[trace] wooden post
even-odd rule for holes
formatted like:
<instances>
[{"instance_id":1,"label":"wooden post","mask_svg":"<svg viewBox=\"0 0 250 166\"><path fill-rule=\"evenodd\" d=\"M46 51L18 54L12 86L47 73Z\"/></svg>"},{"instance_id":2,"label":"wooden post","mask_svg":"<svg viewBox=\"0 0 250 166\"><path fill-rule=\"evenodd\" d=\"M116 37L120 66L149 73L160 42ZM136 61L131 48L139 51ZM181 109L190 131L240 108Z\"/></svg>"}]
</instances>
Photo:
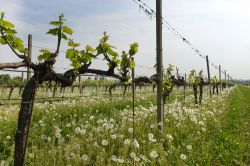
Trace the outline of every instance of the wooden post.
<instances>
[{"instance_id":1,"label":"wooden post","mask_svg":"<svg viewBox=\"0 0 250 166\"><path fill-rule=\"evenodd\" d=\"M162 92L163 88L162 83L163 72L162 65L162 0L156 0L156 46L157 54L156 58L157 82L157 119L158 127L160 131L163 131L163 103Z\"/></svg>"},{"instance_id":2,"label":"wooden post","mask_svg":"<svg viewBox=\"0 0 250 166\"><path fill-rule=\"evenodd\" d=\"M22 76L21 74L22 82L24 79L24 72L22 72Z\"/></svg>"},{"instance_id":3,"label":"wooden post","mask_svg":"<svg viewBox=\"0 0 250 166\"><path fill-rule=\"evenodd\" d=\"M221 65L219 65L219 76L220 88L220 92L222 89L221 76Z\"/></svg>"},{"instance_id":4,"label":"wooden post","mask_svg":"<svg viewBox=\"0 0 250 166\"><path fill-rule=\"evenodd\" d=\"M206 56L207 69L208 77L209 86L209 90L210 98L212 95L211 91L210 78L210 74L209 61L208 56Z\"/></svg>"},{"instance_id":5,"label":"wooden post","mask_svg":"<svg viewBox=\"0 0 250 166\"><path fill-rule=\"evenodd\" d=\"M79 73L78 77L79 83L79 93L82 94L81 79L81 75Z\"/></svg>"},{"instance_id":6,"label":"wooden post","mask_svg":"<svg viewBox=\"0 0 250 166\"><path fill-rule=\"evenodd\" d=\"M227 74L226 73L226 69L224 73L225 75L225 82L227 80L226 76Z\"/></svg>"},{"instance_id":7,"label":"wooden post","mask_svg":"<svg viewBox=\"0 0 250 166\"><path fill-rule=\"evenodd\" d=\"M135 138L135 81L134 83L135 75L135 71L133 66L132 68L132 101L133 115L133 138ZM132 61L134 61L134 57L132 57Z\"/></svg>"},{"instance_id":8,"label":"wooden post","mask_svg":"<svg viewBox=\"0 0 250 166\"><path fill-rule=\"evenodd\" d=\"M186 72L184 76L185 81L184 88L184 101L185 103L186 91Z\"/></svg>"},{"instance_id":9,"label":"wooden post","mask_svg":"<svg viewBox=\"0 0 250 166\"><path fill-rule=\"evenodd\" d=\"M32 36L30 33L28 36L28 57L31 61L32 53ZM27 69L27 83L31 77L31 70L28 66Z\"/></svg>"}]
</instances>

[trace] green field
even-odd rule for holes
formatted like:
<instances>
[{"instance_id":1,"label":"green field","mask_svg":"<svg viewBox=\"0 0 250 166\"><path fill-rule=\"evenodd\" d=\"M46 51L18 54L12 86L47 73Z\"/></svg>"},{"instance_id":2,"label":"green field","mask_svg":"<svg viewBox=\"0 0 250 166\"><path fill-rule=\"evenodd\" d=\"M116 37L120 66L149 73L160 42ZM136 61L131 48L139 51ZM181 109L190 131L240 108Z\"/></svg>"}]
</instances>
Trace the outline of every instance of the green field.
<instances>
[{"instance_id":1,"label":"green field","mask_svg":"<svg viewBox=\"0 0 250 166\"><path fill-rule=\"evenodd\" d=\"M219 96L207 97L205 98L202 105L193 105L193 97L190 93L185 102L177 93L170 97L170 101L165 105L164 124L164 129L162 133L158 131L156 122L156 115L155 96L149 95L139 95L136 100L135 119L135 125L133 129L132 104L130 98L122 99L118 99L114 101L104 100L92 100L88 103L77 104L74 102L65 101L52 104L48 103L36 106L33 115L26 158L26 165L99 165L199 165L250 165L250 89L242 86L237 86L222 92ZM0 108L0 165L8 164L13 165L14 139L14 135L17 122L18 107L14 107L10 109Z\"/></svg>"}]
</instances>

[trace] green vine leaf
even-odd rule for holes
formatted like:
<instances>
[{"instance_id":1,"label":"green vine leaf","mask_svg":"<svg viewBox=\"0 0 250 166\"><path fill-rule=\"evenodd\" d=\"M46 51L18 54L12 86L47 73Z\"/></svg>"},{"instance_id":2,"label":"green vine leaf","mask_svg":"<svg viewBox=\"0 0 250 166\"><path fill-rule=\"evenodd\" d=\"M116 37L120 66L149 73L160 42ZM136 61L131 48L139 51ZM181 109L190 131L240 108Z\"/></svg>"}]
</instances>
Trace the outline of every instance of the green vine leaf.
<instances>
[{"instance_id":1,"label":"green vine leaf","mask_svg":"<svg viewBox=\"0 0 250 166\"><path fill-rule=\"evenodd\" d=\"M38 57L38 61L41 62L45 60L50 58L53 54L53 53L48 50L44 49L40 49L39 52L41 53Z\"/></svg>"},{"instance_id":2,"label":"green vine leaf","mask_svg":"<svg viewBox=\"0 0 250 166\"><path fill-rule=\"evenodd\" d=\"M67 26L63 26L62 29L63 32L67 34L72 35L73 34L73 30Z\"/></svg>"}]
</instances>

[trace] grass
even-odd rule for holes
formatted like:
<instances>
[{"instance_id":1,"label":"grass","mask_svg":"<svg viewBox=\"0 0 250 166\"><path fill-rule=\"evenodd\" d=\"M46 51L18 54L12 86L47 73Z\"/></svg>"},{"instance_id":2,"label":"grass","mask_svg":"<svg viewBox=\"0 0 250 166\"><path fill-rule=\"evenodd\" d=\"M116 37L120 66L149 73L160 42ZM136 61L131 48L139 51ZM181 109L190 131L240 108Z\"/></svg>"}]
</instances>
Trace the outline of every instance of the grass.
<instances>
[{"instance_id":1,"label":"grass","mask_svg":"<svg viewBox=\"0 0 250 166\"><path fill-rule=\"evenodd\" d=\"M249 127L250 89L241 86L237 86L229 93L223 94L219 96L214 96L212 99L206 98L202 105L193 105L193 99L189 97L189 101L183 102L181 95L172 95L165 107L164 128L164 132L158 132L156 121L156 115L155 98L151 96L136 101L135 136L135 140L129 130L133 127L131 114L132 112L130 100L120 100L102 103L98 102L77 105L75 104L54 104L35 109L34 111L27 152L26 165L134 165L189 165L249 165ZM13 137L16 125L16 113L4 120L0 120L0 161L3 160L11 164L13 163L12 156L14 148ZM138 141L139 147L135 146L134 140ZM102 143L108 141L108 146ZM131 143L125 144L126 140ZM11 135L11 139L6 138Z\"/></svg>"},{"instance_id":2,"label":"grass","mask_svg":"<svg viewBox=\"0 0 250 166\"><path fill-rule=\"evenodd\" d=\"M208 152L213 156L214 162L213 160L214 165L250 165L250 89L242 86L238 86L230 96L227 102L225 111L220 116L217 123L211 124L211 129L207 134L207 138L211 146L211 150Z\"/></svg>"}]
</instances>

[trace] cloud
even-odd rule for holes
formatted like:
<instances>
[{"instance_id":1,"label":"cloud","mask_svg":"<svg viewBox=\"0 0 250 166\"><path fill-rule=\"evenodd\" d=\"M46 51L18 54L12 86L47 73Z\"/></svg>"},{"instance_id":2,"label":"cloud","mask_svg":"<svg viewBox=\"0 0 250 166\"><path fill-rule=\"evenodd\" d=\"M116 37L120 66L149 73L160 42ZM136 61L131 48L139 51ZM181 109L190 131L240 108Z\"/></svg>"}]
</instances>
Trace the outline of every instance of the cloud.
<instances>
[{"instance_id":1,"label":"cloud","mask_svg":"<svg viewBox=\"0 0 250 166\"><path fill-rule=\"evenodd\" d=\"M56 38L45 34L50 27L48 23L52 20L57 19L58 15L63 12L68 21L67 24L74 29L74 33L73 38L82 44L82 49L87 43L95 47L104 30L110 35L110 43L117 47L117 51L120 52L129 48L129 44L135 41L139 43L139 53L135 59L137 64L140 65L153 67L155 63L156 46L155 41L155 20L151 20L142 12L139 13L139 7L131 0L69 0L53 1L45 0L41 1L27 0L0 0L0 10L5 10L7 18L14 22L21 36L26 40L28 33L33 33L33 44L45 47L54 48L56 44ZM245 78L250 77L245 71L250 71L249 65L246 60L249 56L248 51L250 40L250 36L248 32L250 25L248 18L250 14L249 6L249 2L245 0L231 1L233 0L212 0L208 1L192 0L180 0L176 1L163 1L163 8L164 17L197 48L210 58L216 65L220 64L230 72L234 76ZM189 72L192 68L206 70L205 61L196 56L193 51L178 38L165 28L163 29L163 41L164 65L166 66L170 63L179 67L182 73ZM0 61L13 61L14 54L9 53L7 57L0 46ZM57 68L61 68L61 66L68 66L69 62L66 59L63 52L58 59ZM153 73L154 69L148 71L138 67L135 74L142 75L149 75ZM155 10L155 1L149 0L143 0L150 6ZM34 59L38 54L38 48L33 47ZM95 66L101 68L106 65L98 61ZM62 45L62 50L66 50L66 41ZM218 74L218 71L212 69L212 75Z\"/></svg>"}]
</instances>

